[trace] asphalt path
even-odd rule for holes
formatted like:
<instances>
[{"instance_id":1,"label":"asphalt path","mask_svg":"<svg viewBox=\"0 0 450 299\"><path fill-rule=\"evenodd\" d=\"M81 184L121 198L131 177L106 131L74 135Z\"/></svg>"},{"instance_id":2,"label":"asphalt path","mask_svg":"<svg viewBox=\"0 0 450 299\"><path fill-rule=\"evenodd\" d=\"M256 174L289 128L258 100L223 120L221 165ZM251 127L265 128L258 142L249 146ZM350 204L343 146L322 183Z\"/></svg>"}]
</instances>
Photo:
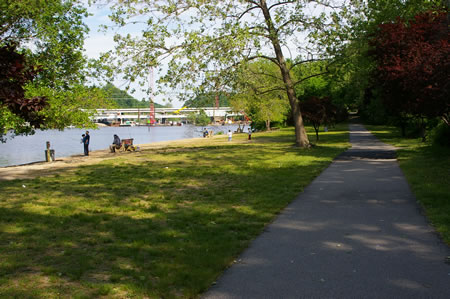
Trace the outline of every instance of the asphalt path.
<instances>
[{"instance_id":1,"label":"asphalt path","mask_svg":"<svg viewBox=\"0 0 450 299\"><path fill-rule=\"evenodd\" d=\"M339 157L298 196L263 233L251 245L202 297L207 298L450 298L450 266L448 262L450 248L441 241L424 216L395 158L395 148L379 141L361 125L350 124L351 148Z\"/></svg>"}]
</instances>

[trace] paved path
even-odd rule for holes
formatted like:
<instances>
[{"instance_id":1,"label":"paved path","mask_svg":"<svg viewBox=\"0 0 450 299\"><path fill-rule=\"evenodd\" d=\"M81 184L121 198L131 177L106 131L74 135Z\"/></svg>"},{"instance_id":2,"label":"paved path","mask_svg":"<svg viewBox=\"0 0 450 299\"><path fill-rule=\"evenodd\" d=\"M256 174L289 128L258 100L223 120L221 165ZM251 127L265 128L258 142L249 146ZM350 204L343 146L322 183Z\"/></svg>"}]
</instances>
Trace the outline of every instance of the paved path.
<instances>
[{"instance_id":1,"label":"paved path","mask_svg":"<svg viewBox=\"0 0 450 299\"><path fill-rule=\"evenodd\" d=\"M450 298L450 265L445 262L450 253L450 248L441 242L422 214L394 157L395 149L379 141L360 125L350 125L350 140L353 146L329 166L268 228L266 232L259 236L204 296L204 298Z\"/></svg>"}]
</instances>

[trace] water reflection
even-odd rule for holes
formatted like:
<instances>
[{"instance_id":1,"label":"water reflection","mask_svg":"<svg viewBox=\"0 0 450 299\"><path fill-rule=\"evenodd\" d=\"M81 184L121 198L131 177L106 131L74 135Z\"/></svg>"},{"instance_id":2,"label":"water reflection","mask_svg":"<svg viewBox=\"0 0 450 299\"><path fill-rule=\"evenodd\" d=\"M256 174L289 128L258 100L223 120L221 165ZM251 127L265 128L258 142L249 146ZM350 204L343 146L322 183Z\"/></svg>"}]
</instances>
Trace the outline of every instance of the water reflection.
<instances>
[{"instance_id":1,"label":"water reflection","mask_svg":"<svg viewBox=\"0 0 450 299\"><path fill-rule=\"evenodd\" d=\"M63 131L52 130L44 131L37 131L36 134L28 136L18 136L12 139L8 139L6 143L0 145L0 167L24 164L45 160L44 152L46 141L50 141L51 148L55 150L56 158L66 157L83 153L83 146L81 143L81 135L86 131L81 129L67 129ZM143 144L181 139L186 139L202 137L202 132L204 127L198 127L190 125L183 126L161 127L104 127L94 130L90 130L90 150L94 150L107 149L113 140L113 135L116 134L122 139L127 138L134 138L134 144ZM205 127L209 130L213 130L216 135L219 131L225 133L230 129L235 131L238 125L229 125L227 126L211 126Z\"/></svg>"}]
</instances>

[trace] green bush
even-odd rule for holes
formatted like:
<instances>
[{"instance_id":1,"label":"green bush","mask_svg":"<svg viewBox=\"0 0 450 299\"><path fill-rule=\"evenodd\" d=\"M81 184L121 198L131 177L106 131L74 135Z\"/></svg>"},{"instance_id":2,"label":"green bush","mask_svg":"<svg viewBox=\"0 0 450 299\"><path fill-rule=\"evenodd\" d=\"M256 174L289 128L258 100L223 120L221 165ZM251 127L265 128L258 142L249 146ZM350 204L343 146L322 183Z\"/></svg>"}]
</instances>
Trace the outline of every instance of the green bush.
<instances>
[{"instance_id":1,"label":"green bush","mask_svg":"<svg viewBox=\"0 0 450 299\"><path fill-rule=\"evenodd\" d=\"M450 126L442 122L437 127L436 126L432 132L432 136L433 144L450 147Z\"/></svg>"},{"instance_id":2,"label":"green bush","mask_svg":"<svg viewBox=\"0 0 450 299\"><path fill-rule=\"evenodd\" d=\"M373 98L375 99L372 99L362 107L360 109L360 114L366 123L371 124L384 124L388 123L388 115L384 106L381 100L377 98Z\"/></svg>"}]
</instances>

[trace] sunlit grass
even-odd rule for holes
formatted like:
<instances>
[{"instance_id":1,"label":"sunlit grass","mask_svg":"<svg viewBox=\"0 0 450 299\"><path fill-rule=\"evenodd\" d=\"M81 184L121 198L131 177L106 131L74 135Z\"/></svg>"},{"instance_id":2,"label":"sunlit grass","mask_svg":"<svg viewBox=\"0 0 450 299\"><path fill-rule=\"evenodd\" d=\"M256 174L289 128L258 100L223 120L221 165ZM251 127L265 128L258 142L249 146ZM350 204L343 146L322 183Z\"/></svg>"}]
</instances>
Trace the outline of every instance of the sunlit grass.
<instances>
[{"instance_id":1,"label":"sunlit grass","mask_svg":"<svg viewBox=\"0 0 450 299\"><path fill-rule=\"evenodd\" d=\"M415 139L411 138L402 138L399 129L394 127L382 126L365 126L374 134L383 141L394 145L399 148L398 153L398 158L400 166L406 177L416 197L423 207L429 220L441 235L446 243L450 245L450 152L449 148L423 143L420 138Z\"/></svg>"},{"instance_id":2,"label":"sunlit grass","mask_svg":"<svg viewBox=\"0 0 450 299\"><path fill-rule=\"evenodd\" d=\"M81 166L75 171L60 171L54 176L25 180L1 182L0 219L0 297L41 298L71 297L80 298L105 296L113 298L138 297L194 297L205 290L249 243L290 202L340 153L349 146L347 126L341 125L327 133L321 133L321 141L312 149L299 149L293 146L293 129L285 129L275 132L253 134L252 142L246 141L247 135L234 135L231 143L225 137L214 139L207 145L192 144L124 155L95 165Z\"/></svg>"}]
</instances>

